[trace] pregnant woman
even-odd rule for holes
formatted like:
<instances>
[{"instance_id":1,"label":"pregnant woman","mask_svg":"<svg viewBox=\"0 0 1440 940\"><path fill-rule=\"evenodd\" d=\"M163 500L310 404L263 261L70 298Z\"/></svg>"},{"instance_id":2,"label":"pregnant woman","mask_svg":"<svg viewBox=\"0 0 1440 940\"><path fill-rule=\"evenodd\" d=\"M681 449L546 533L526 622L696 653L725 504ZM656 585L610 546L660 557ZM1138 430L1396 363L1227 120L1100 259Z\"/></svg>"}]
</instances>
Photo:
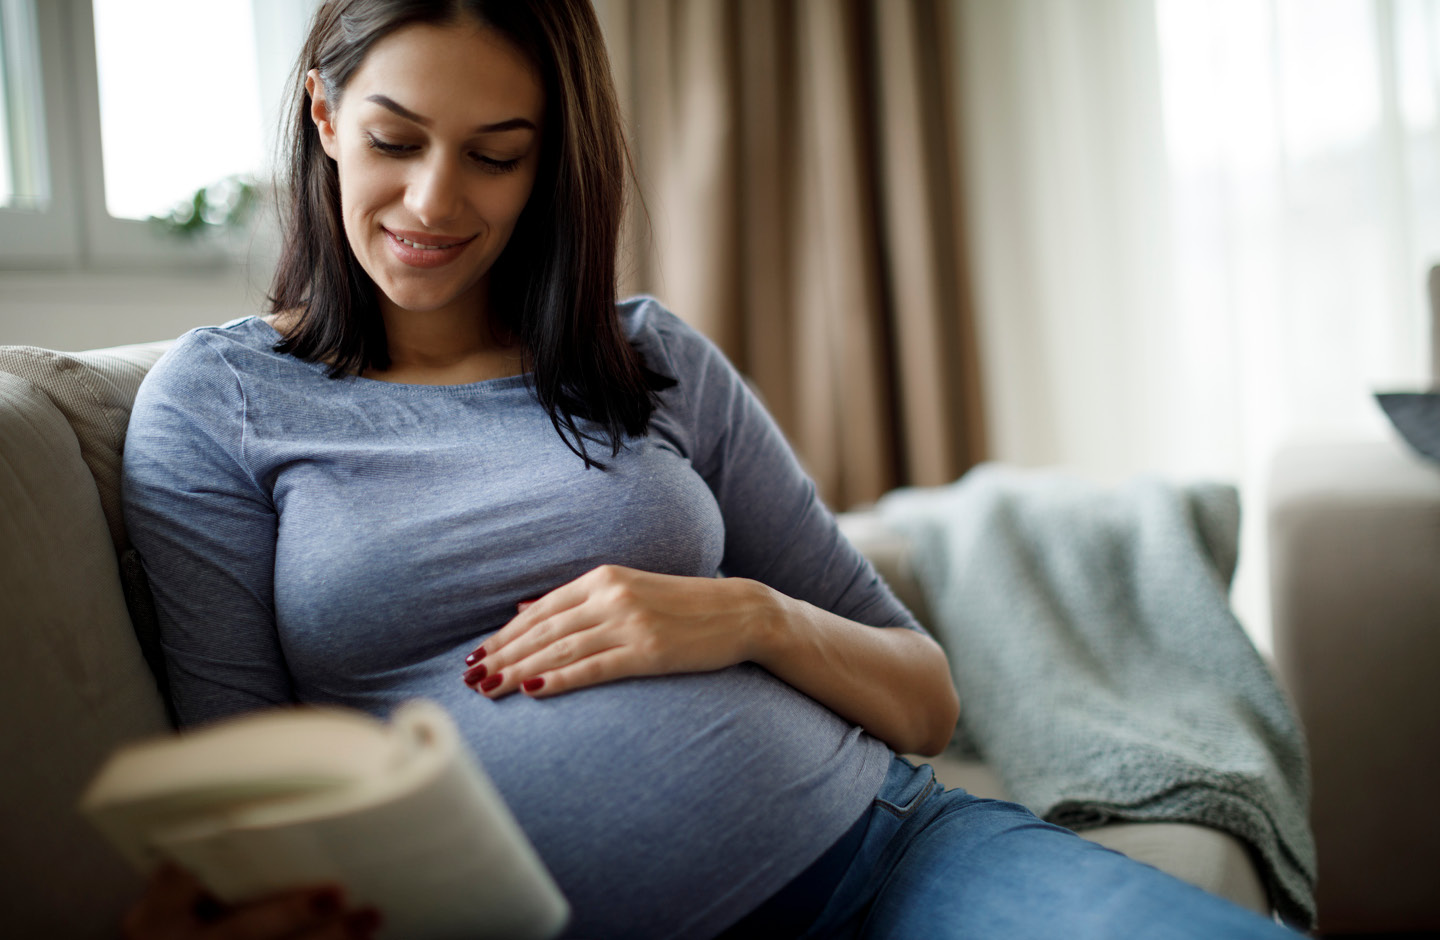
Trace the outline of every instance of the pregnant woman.
<instances>
[{"instance_id":1,"label":"pregnant woman","mask_svg":"<svg viewBox=\"0 0 1440 940\"><path fill-rule=\"evenodd\" d=\"M777 428L717 348L651 299L615 301L615 262L627 160L599 24L585 0L334 0L319 9L297 70L289 140L287 231L268 314L186 334L148 376L134 407L125 454L125 515L157 600L172 697L182 725L295 702L352 706L380 715L418 695L446 706L569 900L573 937L1289 937L1286 930L1005 804L946 790L896 753L936 754L948 740L959 708L944 655L837 529ZM286 896L236 910L162 902L195 890L167 871L128 920L132 936L317 936L375 926L328 895ZM281 907L310 914L241 931L235 924Z\"/></svg>"}]
</instances>

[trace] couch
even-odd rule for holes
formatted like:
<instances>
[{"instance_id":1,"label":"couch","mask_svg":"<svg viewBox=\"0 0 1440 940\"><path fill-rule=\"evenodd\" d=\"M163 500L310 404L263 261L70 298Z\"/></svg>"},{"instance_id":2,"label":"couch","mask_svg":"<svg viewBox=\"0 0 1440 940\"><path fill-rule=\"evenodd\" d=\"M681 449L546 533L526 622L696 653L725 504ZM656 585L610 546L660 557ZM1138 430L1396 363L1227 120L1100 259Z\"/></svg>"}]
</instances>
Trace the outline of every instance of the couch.
<instances>
[{"instance_id":1,"label":"couch","mask_svg":"<svg viewBox=\"0 0 1440 940\"><path fill-rule=\"evenodd\" d=\"M1267 513L1275 663L1308 736L1312 779L1311 817L1318 857L1318 930L1326 935L1440 932L1440 815L1434 807L1440 779L1440 463L1425 460L1395 436L1385 439L1296 443L1279 450L1271 464Z\"/></svg>"},{"instance_id":2,"label":"couch","mask_svg":"<svg viewBox=\"0 0 1440 940\"><path fill-rule=\"evenodd\" d=\"M147 596L125 533L119 502L120 459L129 408L143 375L165 349L162 343L67 354L26 347L0 347L0 622L7 652L0 670L0 704L5 710L0 753L5 769L0 825L7 867L0 896L9 936L107 936L141 884L73 811L78 795L105 755L119 742L168 731L170 723L153 674L154 642L134 625L143 622ZM1151 823L1104 826L1084 835L1256 910L1269 911L1268 899L1245 846L1223 832L1192 825ZM923 620L927 606L910 568L907 544L872 516L860 513L842 517L843 526ZM945 757L933 762L942 781L988 797L1005 795L996 774L982 763ZM1305 632L1297 627L1283 645L1293 663L1305 662ZM1373 653L1376 659L1407 656L1398 646ZM1385 674L1374 672L1374 684L1385 685ZM1326 678L1305 676L1322 687Z\"/></svg>"}]
</instances>

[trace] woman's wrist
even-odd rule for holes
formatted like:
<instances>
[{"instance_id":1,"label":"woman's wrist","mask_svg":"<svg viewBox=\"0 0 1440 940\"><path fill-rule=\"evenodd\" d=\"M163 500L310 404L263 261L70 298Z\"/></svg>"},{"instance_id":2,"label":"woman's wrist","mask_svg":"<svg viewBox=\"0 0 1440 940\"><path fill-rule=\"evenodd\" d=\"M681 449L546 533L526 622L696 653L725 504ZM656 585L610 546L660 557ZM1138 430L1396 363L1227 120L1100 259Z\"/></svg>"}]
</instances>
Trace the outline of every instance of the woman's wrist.
<instances>
[{"instance_id":1,"label":"woman's wrist","mask_svg":"<svg viewBox=\"0 0 1440 940\"><path fill-rule=\"evenodd\" d=\"M732 586L752 594L734 599L735 611L745 611L745 657L902 752L935 754L948 742L959 707L943 651L925 635L899 627L879 628L858 624L754 581Z\"/></svg>"},{"instance_id":2,"label":"woman's wrist","mask_svg":"<svg viewBox=\"0 0 1440 940\"><path fill-rule=\"evenodd\" d=\"M728 579L736 590L744 592L737 606L748 613L744 620L742 661L750 661L767 668L785 659L795 647L797 618L794 608L799 602L761 582L749 579Z\"/></svg>"}]
</instances>

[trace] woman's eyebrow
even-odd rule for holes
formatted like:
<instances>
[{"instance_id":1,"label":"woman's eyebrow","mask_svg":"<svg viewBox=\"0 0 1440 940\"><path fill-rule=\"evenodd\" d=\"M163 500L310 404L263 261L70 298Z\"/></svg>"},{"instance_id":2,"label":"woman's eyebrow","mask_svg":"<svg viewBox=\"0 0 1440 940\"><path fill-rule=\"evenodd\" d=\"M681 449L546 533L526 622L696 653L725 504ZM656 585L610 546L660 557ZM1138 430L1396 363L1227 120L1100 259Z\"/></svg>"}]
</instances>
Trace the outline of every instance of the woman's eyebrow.
<instances>
[{"instance_id":1,"label":"woman's eyebrow","mask_svg":"<svg viewBox=\"0 0 1440 940\"><path fill-rule=\"evenodd\" d=\"M432 124L431 120L412 111L385 95L376 93L369 96L365 100L375 103L412 122L428 127ZM522 128L536 130L534 123L524 117L514 117L496 123L481 125L475 129L477 133L492 133Z\"/></svg>"}]
</instances>

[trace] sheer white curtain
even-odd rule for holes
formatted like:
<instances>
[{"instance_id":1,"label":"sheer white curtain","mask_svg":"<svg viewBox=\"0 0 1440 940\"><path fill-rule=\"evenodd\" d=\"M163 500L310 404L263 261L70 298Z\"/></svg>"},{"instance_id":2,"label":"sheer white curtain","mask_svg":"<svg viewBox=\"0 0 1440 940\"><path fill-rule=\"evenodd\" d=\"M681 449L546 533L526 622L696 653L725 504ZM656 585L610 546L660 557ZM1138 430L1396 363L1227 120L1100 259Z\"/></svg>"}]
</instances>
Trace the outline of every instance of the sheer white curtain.
<instances>
[{"instance_id":1,"label":"sheer white curtain","mask_svg":"<svg viewBox=\"0 0 1440 940\"><path fill-rule=\"evenodd\" d=\"M1265 471L1274 450L1288 439L1319 436L1377 436L1390 433L1370 394L1380 388L1418 388L1430 382L1425 271L1440 259L1440 1L1407 0L961 0L955 24L962 62L956 78L966 146L979 325L992 451L997 460L1063 466L1106 480L1152 470L1177 479L1220 478L1240 484L1246 513L1235 605L1262 647L1269 647L1263 521Z\"/></svg>"}]
</instances>

